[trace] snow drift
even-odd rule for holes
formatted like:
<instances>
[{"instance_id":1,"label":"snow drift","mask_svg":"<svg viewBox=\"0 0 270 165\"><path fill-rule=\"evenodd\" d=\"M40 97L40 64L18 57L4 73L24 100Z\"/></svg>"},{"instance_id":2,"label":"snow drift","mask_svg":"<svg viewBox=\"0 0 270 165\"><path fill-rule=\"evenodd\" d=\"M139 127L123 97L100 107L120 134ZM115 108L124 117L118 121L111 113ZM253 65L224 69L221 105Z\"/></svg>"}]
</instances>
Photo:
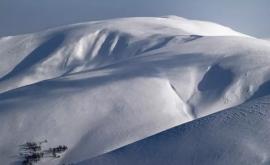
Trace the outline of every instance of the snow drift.
<instances>
[{"instance_id":1,"label":"snow drift","mask_svg":"<svg viewBox=\"0 0 270 165\"><path fill-rule=\"evenodd\" d=\"M173 127L269 94L270 74L270 43L234 31L229 28L209 22L195 21L173 16L160 18L126 18L70 25L32 34L6 37L0 39L0 113L0 158L3 163L7 164L18 161L18 146L27 141L36 141L47 139L51 145L64 144L69 147L68 153L60 159L44 160L42 164L57 164L83 161L145 138Z\"/></svg>"}]
</instances>

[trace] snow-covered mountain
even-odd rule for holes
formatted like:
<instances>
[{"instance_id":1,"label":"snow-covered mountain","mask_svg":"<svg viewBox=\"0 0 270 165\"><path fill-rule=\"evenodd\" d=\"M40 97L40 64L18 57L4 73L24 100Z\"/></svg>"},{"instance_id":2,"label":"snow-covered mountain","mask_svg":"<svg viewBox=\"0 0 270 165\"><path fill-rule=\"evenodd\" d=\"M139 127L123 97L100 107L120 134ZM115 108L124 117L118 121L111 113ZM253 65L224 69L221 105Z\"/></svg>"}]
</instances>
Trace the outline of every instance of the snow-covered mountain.
<instances>
[{"instance_id":1,"label":"snow-covered mountain","mask_svg":"<svg viewBox=\"0 0 270 165\"><path fill-rule=\"evenodd\" d=\"M65 155L59 159L45 159L40 164L60 164L72 162L82 162L137 141L171 128L193 120L243 103L270 94L270 46L269 42L251 37L214 23L190 20L174 16L155 18L126 18L70 25L32 34L6 37L0 39L0 113L0 160L5 164L9 164L19 161L18 154L18 146L28 141L39 141L47 138L51 145L65 144L70 148Z\"/></svg>"}]
</instances>

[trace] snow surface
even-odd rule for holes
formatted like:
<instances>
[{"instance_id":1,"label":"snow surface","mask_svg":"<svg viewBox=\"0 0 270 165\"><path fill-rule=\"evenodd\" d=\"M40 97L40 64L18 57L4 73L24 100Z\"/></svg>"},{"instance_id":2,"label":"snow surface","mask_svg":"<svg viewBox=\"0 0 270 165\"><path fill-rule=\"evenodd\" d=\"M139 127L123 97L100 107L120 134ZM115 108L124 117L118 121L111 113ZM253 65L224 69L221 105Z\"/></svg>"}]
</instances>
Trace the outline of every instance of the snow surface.
<instances>
[{"instance_id":1,"label":"snow surface","mask_svg":"<svg viewBox=\"0 0 270 165\"><path fill-rule=\"evenodd\" d=\"M79 165L139 165L162 165L166 164L173 165L185 164L189 165L193 164L198 165L270 165L270 144L269 140L270 134L270 110L270 95L257 99L234 108L222 111L194 121L179 126L132 144L95 158L77 163Z\"/></svg>"},{"instance_id":2,"label":"snow surface","mask_svg":"<svg viewBox=\"0 0 270 165\"><path fill-rule=\"evenodd\" d=\"M243 103L270 94L270 46L269 42L241 34L221 25L207 22L190 20L174 16L155 18L127 18L69 25L37 33L6 37L0 39L0 113L0 159L3 164L19 164L18 146L28 141L38 141L47 139L52 146L63 144L69 147L68 151L60 160L46 159L40 164L57 164L73 162L82 162L168 129L193 120Z\"/></svg>"}]
</instances>

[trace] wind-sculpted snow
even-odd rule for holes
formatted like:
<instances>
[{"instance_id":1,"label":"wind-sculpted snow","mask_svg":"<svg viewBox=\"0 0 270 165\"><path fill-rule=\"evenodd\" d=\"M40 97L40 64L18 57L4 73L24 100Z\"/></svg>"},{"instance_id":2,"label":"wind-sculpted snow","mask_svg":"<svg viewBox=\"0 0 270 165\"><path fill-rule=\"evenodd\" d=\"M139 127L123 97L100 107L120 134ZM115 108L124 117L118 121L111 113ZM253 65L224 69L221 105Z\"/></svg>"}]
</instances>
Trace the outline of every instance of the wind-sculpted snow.
<instances>
[{"instance_id":1,"label":"wind-sculpted snow","mask_svg":"<svg viewBox=\"0 0 270 165\"><path fill-rule=\"evenodd\" d=\"M188 20L183 18L170 16L161 18L128 18L85 23L61 27L37 33L6 37L0 39L0 157L1 163L8 164L18 160L18 146L28 141L37 141L47 139L53 147L59 144L67 145L69 149L63 157L56 160L42 161L43 164L53 164L75 162L86 160L150 136L157 133L204 116L214 113L269 94L270 68L270 44L266 41L250 37L214 23Z\"/></svg>"},{"instance_id":2,"label":"wind-sculpted snow","mask_svg":"<svg viewBox=\"0 0 270 165\"><path fill-rule=\"evenodd\" d=\"M68 26L54 29L39 33L20 36L2 38L0 41L0 55L5 60L1 62L0 75L0 92L4 92L12 89L31 84L44 80L57 77L71 73L83 71L89 69L93 69L120 61L132 57L141 55L154 50L163 48L172 42L179 42L183 43L192 41L198 39L201 35L220 36L218 35L241 36L245 35L232 31L231 29L211 23L205 23L197 21L190 21L185 19L172 17L171 19L165 18L138 18L122 19L100 22L87 23ZM209 31L211 29L214 31Z\"/></svg>"},{"instance_id":3,"label":"wind-sculpted snow","mask_svg":"<svg viewBox=\"0 0 270 165\"><path fill-rule=\"evenodd\" d=\"M229 109L185 124L171 129L137 142L111 152L92 159L79 162L75 165L138 165L136 164L145 165L162 165L166 164L175 165L183 164L188 165L208 165L212 164L219 165L268 165L270 162L270 145L269 141L270 135L270 113L269 109L270 105L270 95L244 104L235 108Z\"/></svg>"}]
</instances>

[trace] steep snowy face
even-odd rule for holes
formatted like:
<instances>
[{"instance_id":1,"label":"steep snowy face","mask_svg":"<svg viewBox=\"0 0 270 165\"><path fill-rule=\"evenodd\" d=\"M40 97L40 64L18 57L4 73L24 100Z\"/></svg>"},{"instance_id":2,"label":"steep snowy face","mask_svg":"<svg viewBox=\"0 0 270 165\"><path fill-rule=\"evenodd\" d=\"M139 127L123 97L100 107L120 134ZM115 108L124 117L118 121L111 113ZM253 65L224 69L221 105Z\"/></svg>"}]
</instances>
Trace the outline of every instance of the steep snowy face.
<instances>
[{"instance_id":1,"label":"steep snowy face","mask_svg":"<svg viewBox=\"0 0 270 165\"><path fill-rule=\"evenodd\" d=\"M63 144L68 145L69 149L66 157L49 163L45 161L44 164L57 164L62 161L67 162L76 162L99 155L165 130L178 125L268 94L270 93L270 46L268 42L250 37L217 24L199 21L195 21L173 16L164 18L128 18L85 23L66 26L37 33L11 37L0 38L0 114L0 151L0 160L7 164L14 160L11 155L16 155L18 146L27 141L38 141L42 139L48 139L52 145Z\"/></svg>"}]
</instances>

